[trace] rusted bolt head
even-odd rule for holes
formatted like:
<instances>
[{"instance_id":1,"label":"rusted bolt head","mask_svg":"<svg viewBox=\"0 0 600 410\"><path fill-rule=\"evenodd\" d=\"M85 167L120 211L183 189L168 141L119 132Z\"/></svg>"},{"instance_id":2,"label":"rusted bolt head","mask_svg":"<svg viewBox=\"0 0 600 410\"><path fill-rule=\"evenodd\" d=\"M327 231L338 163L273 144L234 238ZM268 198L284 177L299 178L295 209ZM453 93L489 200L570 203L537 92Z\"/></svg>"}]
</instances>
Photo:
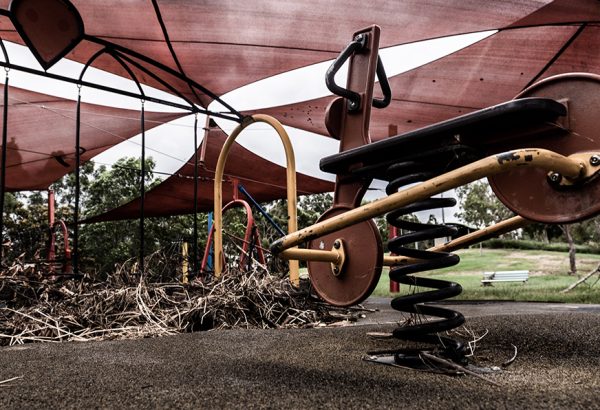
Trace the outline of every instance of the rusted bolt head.
<instances>
[{"instance_id":1,"label":"rusted bolt head","mask_svg":"<svg viewBox=\"0 0 600 410\"><path fill-rule=\"evenodd\" d=\"M600 164L600 155L592 155L590 158L590 164L593 166L599 166Z\"/></svg>"}]
</instances>

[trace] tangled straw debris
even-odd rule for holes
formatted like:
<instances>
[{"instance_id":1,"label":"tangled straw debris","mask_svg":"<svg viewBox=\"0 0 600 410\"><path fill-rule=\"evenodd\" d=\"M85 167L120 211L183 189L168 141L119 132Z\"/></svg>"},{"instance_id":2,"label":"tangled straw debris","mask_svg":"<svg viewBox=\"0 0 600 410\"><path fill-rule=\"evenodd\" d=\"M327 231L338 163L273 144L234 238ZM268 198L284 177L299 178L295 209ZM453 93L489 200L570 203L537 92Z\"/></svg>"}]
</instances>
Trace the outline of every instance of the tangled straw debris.
<instances>
[{"instance_id":1,"label":"tangled straw debris","mask_svg":"<svg viewBox=\"0 0 600 410\"><path fill-rule=\"evenodd\" d=\"M149 280L150 275L142 275L120 271L102 281L86 277L75 279L51 279L34 266L17 263L0 273L0 345L12 345L33 342L85 341L121 338L151 337L203 330L231 328L280 328L311 327L356 320L363 313L361 308L336 309L321 302L310 294L306 285L303 289L294 289L286 278L278 278L257 270L245 272L231 270L220 279L207 282L197 280L185 285L178 283L156 283Z\"/></svg>"}]
</instances>

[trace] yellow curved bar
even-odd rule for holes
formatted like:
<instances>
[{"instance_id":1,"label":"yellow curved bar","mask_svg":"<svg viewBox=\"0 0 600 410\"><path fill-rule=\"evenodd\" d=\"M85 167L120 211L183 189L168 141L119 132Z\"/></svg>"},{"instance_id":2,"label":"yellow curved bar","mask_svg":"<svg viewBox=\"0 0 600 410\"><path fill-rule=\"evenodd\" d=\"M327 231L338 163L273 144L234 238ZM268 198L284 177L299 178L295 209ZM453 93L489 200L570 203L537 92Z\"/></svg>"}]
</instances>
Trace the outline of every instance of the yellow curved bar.
<instances>
[{"instance_id":1,"label":"yellow curved bar","mask_svg":"<svg viewBox=\"0 0 600 410\"><path fill-rule=\"evenodd\" d=\"M223 268L222 264L223 258L222 231L222 183L226 161L234 141L245 128L254 123L261 122L268 124L277 132L283 144L286 156L287 197L288 207L288 235L297 231L297 208L296 179L295 158L291 142L287 133L281 124L278 120L270 116L262 114L257 114L248 117L236 128L226 140L223 146L219 156L215 172L214 191L214 209L213 222L215 230L214 233L214 258L215 276L220 278ZM299 262L296 260L289 260L290 280L294 286L299 286Z\"/></svg>"},{"instance_id":2,"label":"yellow curved bar","mask_svg":"<svg viewBox=\"0 0 600 410\"><path fill-rule=\"evenodd\" d=\"M554 172L575 180L590 173L585 162L579 154L568 157L545 149L532 148L516 150L490 156L451 171L383 198L353 209L295 232L277 240L271 246L272 253L280 254L284 251L299 244L339 230L352 225L384 214L398 208L430 197L487 176L495 175L517 167L526 166L533 166Z\"/></svg>"}]
</instances>

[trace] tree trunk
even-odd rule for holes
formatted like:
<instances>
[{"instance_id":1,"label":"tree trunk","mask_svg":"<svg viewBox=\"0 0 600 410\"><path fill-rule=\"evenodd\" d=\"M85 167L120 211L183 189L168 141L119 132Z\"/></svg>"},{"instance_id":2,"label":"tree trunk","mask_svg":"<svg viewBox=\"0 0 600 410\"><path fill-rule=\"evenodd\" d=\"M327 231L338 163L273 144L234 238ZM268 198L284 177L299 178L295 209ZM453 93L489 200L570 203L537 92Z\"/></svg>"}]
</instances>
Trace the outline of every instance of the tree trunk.
<instances>
[{"instance_id":1,"label":"tree trunk","mask_svg":"<svg viewBox=\"0 0 600 410\"><path fill-rule=\"evenodd\" d=\"M574 242L572 236L570 232L570 225L562 225L561 227L566 237L568 243L569 249L569 258L570 270L569 274L574 276L577 272L576 263L576 251Z\"/></svg>"},{"instance_id":2,"label":"tree trunk","mask_svg":"<svg viewBox=\"0 0 600 410\"><path fill-rule=\"evenodd\" d=\"M549 244L550 242L549 238L548 233L547 227L544 226L543 230L542 228L542 233L543 237L542 238L544 243Z\"/></svg>"}]
</instances>

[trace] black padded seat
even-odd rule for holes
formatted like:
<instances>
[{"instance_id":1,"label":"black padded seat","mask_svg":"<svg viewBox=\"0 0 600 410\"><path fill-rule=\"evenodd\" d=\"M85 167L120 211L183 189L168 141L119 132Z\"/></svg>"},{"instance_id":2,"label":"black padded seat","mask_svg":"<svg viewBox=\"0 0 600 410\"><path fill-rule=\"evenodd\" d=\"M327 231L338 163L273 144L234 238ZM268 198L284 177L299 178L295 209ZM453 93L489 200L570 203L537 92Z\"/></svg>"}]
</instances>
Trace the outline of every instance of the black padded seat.
<instances>
[{"instance_id":1,"label":"black padded seat","mask_svg":"<svg viewBox=\"0 0 600 410\"><path fill-rule=\"evenodd\" d=\"M568 109L562 104L552 99L542 98L524 98L510 101L457 117L425 127L326 157L321 159L320 166L321 171L337 174L347 174L353 171L375 169L384 164L416 157L428 157L428 153L451 149L454 145L458 151L466 147L481 147L487 144L517 137L535 134L536 130L564 130L556 122L557 118L566 115Z\"/></svg>"}]
</instances>

